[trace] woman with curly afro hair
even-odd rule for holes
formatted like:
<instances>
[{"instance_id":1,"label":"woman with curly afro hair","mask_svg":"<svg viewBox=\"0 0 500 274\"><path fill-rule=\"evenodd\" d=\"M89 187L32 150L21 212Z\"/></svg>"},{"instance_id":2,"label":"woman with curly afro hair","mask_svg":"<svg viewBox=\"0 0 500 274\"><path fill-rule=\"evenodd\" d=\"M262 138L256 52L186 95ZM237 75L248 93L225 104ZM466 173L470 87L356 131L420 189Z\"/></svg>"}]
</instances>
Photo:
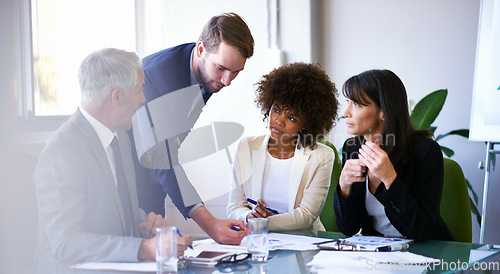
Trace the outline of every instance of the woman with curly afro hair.
<instances>
[{"instance_id":1,"label":"woman with curly afro hair","mask_svg":"<svg viewBox=\"0 0 500 274\"><path fill-rule=\"evenodd\" d=\"M322 139L332 128L336 120L338 107L338 90L318 64L292 63L280 67L265 75L257 85L256 102L262 113L264 122L268 123L269 134L245 138L239 144L233 169L233 179L227 213L229 218L247 221L251 218L268 218L269 230L276 231L304 229L325 230L318 217L323 207L329 188L335 154L329 147L317 142ZM248 202L247 198L257 201L256 205Z\"/></svg>"}]
</instances>

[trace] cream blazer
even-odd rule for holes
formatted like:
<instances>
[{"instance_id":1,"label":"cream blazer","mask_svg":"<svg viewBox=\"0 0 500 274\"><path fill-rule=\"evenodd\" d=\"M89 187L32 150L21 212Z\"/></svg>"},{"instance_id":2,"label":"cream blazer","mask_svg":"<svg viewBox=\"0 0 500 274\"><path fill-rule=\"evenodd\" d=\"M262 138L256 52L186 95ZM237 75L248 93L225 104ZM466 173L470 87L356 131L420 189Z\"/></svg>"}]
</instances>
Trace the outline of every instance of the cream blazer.
<instances>
[{"instance_id":1,"label":"cream blazer","mask_svg":"<svg viewBox=\"0 0 500 274\"><path fill-rule=\"evenodd\" d=\"M288 190L289 201L288 208L289 212L268 217L270 231L299 230L303 229L314 230L325 230L318 217L324 205L329 189L335 154L332 149L318 142L315 149L305 148L296 149L293 159ZM261 198L262 184L266 160L267 146L270 135L261 135L263 136L250 137L240 140L233 167L233 176L227 209L227 214L229 218L246 221L246 216L255 206L247 202L245 198L250 198L256 201Z\"/></svg>"}]
</instances>

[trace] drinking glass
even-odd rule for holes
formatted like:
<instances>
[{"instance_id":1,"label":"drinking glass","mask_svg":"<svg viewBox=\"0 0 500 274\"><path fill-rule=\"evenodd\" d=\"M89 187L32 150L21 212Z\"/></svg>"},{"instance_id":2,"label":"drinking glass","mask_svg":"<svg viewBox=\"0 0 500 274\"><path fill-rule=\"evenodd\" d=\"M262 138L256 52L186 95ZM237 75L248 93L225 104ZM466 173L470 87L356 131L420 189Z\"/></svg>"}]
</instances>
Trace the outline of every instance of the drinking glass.
<instances>
[{"instance_id":1,"label":"drinking glass","mask_svg":"<svg viewBox=\"0 0 500 274\"><path fill-rule=\"evenodd\" d=\"M265 262L267 261L269 252L269 243L268 222L268 218L253 218L248 220L248 226L247 245L248 251L251 255L251 261Z\"/></svg>"},{"instance_id":2,"label":"drinking glass","mask_svg":"<svg viewBox=\"0 0 500 274\"><path fill-rule=\"evenodd\" d=\"M173 226L169 226L163 227L156 228L156 257L157 267L158 273L170 273L177 272L177 228Z\"/></svg>"}]
</instances>

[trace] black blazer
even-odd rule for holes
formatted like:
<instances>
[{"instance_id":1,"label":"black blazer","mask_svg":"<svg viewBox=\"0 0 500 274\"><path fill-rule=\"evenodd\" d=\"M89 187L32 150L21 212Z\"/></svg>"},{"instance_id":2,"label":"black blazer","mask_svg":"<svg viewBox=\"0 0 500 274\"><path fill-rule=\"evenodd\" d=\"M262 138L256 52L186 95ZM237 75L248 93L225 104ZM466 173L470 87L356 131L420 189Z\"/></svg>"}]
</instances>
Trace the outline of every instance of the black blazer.
<instances>
[{"instance_id":1,"label":"black blazer","mask_svg":"<svg viewBox=\"0 0 500 274\"><path fill-rule=\"evenodd\" d=\"M402 166L395 165L397 177L388 190L381 183L374 195L380 203L384 206L386 215L392 224L404 237L413 239L417 241L423 241L427 239L442 240L454 240L452 236L440 215L440 205L443 183L443 162L442 153L438 144L430 138L416 135L412 137L413 151L408 161ZM381 235L374 229L372 219L367 213L365 202L366 186L365 182L355 182L350 195L344 200L340 195L340 188L338 184L334 198L334 207L337 225L343 234L350 236L356 234L361 228L364 235ZM349 159L357 158L360 144L353 145L353 137L345 142L342 151L342 165Z\"/></svg>"}]
</instances>

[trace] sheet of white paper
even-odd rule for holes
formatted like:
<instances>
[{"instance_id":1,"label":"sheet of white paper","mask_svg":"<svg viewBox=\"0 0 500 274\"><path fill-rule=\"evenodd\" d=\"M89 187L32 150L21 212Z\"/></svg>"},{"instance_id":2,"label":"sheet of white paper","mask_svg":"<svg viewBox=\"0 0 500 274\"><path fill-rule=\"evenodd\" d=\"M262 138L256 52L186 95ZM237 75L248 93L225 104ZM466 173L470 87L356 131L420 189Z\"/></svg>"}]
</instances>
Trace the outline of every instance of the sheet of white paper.
<instances>
[{"instance_id":1,"label":"sheet of white paper","mask_svg":"<svg viewBox=\"0 0 500 274\"><path fill-rule=\"evenodd\" d=\"M487 257L490 256L496 252L497 251L481 250L471 250L470 252L469 259L469 263L476 262L483 260Z\"/></svg>"},{"instance_id":2,"label":"sheet of white paper","mask_svg":"<svg viewBox=\"0 0 500 274\"><path fill-rule=\"evenodd\" d=\"M270 233L269 236L270 241L269 246L270 244L270 250L294 250L301 251L314 250L318 249L316 243L332 240L332 239L305 236L299 235L295 235L275 233Z\"/></svg>"},{"instance_id":3,"label":"sheet of white paper","mask_svg":"<svg viewBox=\"0 0 500 274\"><path fill-rule=\"evenodd\" d=\"M191 256L191 254L197 254L193 256L195 256L201 252L202 251L209 251L226 252L239 253L243 253L247 252L246 243L247 242L243 243L243 242L239 245L227 245L219 244L212 239L210 237L209 239L199 240L193 242L193 246L194 250L192 251L188 251L188 254L184 254L187 256Z\"/></svg>"},{"instance_id":4,"label":"sheet of white paper","mask_svg":"<svg viewBox=\"0 0 500 274\"><path fill-rule=\"evenodd\" d=\"M88 262L86 263L82 263L70 266L70 268L74 269L87 270L95 270L116 271L142 272L156 272L157 269L156 262L150 262L128 263L116 263L94 262Z\"/></svg>"},{"instance_id":5,"label":"sheet of white paper","mask_svg":"<svg viewBox=\"0 0 500 274\"><path fill-rule=\"evenodd\" d=\"M301 251L314 250L318 249L316 243L330 240L332 239L294 235L275 233L269 233L269 247L270 251L277 250L292 250ZM227 252L238 253L247 252L246 236L239 246L231 245L224 245L216 243L213 239L207 239L195 241L193 243L194 251L189 251L188 249L186 256L196 256L202 251L210 251Z\"/></svg>"},{"instance_id":6,"label":"sheet of white paper","mask_svg":"<svg viewBox=\"0 0 500 274\"><path fill-rule=\"evenodd\" d=\"M306 265L309 266L315 271L319 273L332 268L339 269L349 269L351 273L365 272L371 270L375 270L392 273L395 272L410 272L421 273L426 270L426 264L431 264L434 262L439 262L438 259L427 257L409 252L403 252L399 251L393 252L365 252L343 251L326 251L322 250L315 255L312 261Z\"/></svg>"}]
</instances>

